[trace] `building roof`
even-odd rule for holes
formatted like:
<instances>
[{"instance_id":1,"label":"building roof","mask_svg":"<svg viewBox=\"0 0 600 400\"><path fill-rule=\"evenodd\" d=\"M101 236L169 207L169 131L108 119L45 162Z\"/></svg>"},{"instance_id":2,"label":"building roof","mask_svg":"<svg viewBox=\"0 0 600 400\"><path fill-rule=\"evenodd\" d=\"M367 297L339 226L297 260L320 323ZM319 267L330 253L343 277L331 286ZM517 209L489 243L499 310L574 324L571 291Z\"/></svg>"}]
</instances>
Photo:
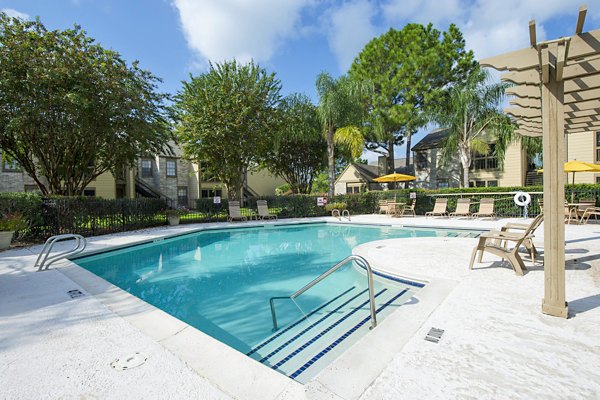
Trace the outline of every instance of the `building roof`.
<instances>
[{"instance_id":1,"label":"building roof","mask_svg":"<svg viewBox=\"0 0 600 400\"><path fill-rule=\"evenodd\" d=\"M376 165L371 165L355 163L351 163L356 169L362 177L364 177L367 181L371 182L375 178L379 177L378 170L378 166Z\"/></svg>"},{"instance_id":2,"label":"building roof","mask_svg":"<svg viewBox=\"0 0 600 400\"><path fill-rule=\"evenodd\" d=\"M444 140L446 139L448 132L446 129L436 129L427 135L410 150L414 151L418 151L425 150L433 148L439 148Z\"/></svg>"}]
</instances>

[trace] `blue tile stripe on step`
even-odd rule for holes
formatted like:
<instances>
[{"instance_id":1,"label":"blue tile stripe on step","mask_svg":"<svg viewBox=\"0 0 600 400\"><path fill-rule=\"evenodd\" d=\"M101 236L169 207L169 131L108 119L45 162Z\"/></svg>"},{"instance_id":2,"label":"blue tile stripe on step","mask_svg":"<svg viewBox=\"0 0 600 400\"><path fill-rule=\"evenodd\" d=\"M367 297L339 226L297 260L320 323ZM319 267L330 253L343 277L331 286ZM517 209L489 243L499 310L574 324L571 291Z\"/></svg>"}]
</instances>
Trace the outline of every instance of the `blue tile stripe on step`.
<instances>
[{"instance_id":1,"label":"blue tile stripe on step","mask_svg":"<svg viewBox=\"0 0 600 400\"><path fill-rule=\"evenodd\" d=\"M258 361L263 363L286 347L316 326L330 317L336 314L340 310L359 297L364 294L369 290L367 288L356 295L346 301L342 304L337 307L318 320L311 324L281 345L270 353Z\"/></svg>"},{"instance_id":2,"label":"blue tile stripe on step","mask_svg":"<svg viewBox=\"0 0 600 400\"><path fill-rule=\"evenodd\" d=\"M332 343L327 347L321 351L310 360L297 370L288 376L293 379L294 379L305 371L313 364L347 338L353 333L370 320L370 316L365 318L356 325L341 336ZM376 312L378 313L390 305L405 293L409 289L405 289L378 308Z\"/></svg>"},{"instance_id":3,"label":"blue tile stripe on step","mask_svg":"<svg viewBox=\"0 0 600 400\"><path fill-rule=\"evenodd\" d=\"M416 287L421 288L425 287L425 284L420 282L412 281L401 278L373 270L373 274L380 277L396 282ZM362 266L358 266L361 268L366 271L366 268Z\"/></svg>"},{"instance_id":4,"label":"blue tile stripe on step","mask_svg":"<svg viewBox=\"0 0 600 400\"><path fill-rule=\"evenodd\" d=\"M332 299L320 306L287 327L271 337L267 340L252 349L250 352L246 353L247 357L251 355L261 348L270 343L274 340L282 335L302 322L307 319L311 316L347 294L356 288L353 286Z\"/></svg>"},{"instance_id":5,"label":"blue tile stripe on step","mask_svg":"<svg viewBox=\"0 0 600 400\"><path fill-rule=\"evenodd\" d=\"M363 307L369 304L369 300L367 300L341 318L336 321L318 334L298 348L270 368L277 369L297 355L327 333L340 324L355 313L359 311ZM383 289L376 294L375 293L375 298L387 291L387 289Z\"/></svg>"}]
</instances>

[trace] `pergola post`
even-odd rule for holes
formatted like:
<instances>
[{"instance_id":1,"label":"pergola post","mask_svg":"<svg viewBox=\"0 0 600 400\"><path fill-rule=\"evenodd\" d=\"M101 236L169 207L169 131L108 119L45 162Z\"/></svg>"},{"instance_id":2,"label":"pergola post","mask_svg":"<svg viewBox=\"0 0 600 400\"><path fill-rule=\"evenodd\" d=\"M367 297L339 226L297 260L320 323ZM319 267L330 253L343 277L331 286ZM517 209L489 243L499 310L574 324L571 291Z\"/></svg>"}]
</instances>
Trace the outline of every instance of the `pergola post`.
<instances>
[{"instance_id":1,"label":"pergola post","mask_svg":"<svg viewBox=\"0 0 600 400\"><path fill-rule=\"evenodd\" d=\"M566 318L568 314L568 308L565 299L565 228L564 224L565 216L564 164L565 160L564 119L564 81L557 74L556 66L552 60L556 60L557 52L559 47L555 42L541 49L541 66L542 74L541 96L542 128L543 133L544 205L544 296L542 306L543 313Z\"/></svg>"}]
</instances>

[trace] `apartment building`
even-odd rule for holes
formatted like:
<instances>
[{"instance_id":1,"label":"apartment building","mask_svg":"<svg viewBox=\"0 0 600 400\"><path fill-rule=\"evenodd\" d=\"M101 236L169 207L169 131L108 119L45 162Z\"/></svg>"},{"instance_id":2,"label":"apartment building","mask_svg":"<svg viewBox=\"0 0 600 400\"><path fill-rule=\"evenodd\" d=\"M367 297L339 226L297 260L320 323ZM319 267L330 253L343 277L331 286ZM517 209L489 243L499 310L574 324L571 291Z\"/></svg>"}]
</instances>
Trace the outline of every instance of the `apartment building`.
<instances>
[{"instance_id":1,"label":"apartment building","mask_svg":"<svg viewBox=\"0 0 600 400\"><path fill-rule=\"evenodd\" d=\"M487 155L474 153L469 176L469 186L473 187L518 186L524 186L542 183L542 175L538 174L535 164L521 148L520 143L514 143L510 145L506 152L504 163L504 169L500 169L498 160L493 156L494 144L490 137L491 152ZM428 189L435 189L460 186L462 167L457 157L442 165L441 160L441 149L447 135L446 131L438 129L433 131L426 136L412 148L415 166L416 186ZM600 163L600 132L585 132L567 135L565 154L567 160L578 160L590 163ZM587 174L576 174L575 183L600 183L600 174Z\"/></svg>"}]
</instances>

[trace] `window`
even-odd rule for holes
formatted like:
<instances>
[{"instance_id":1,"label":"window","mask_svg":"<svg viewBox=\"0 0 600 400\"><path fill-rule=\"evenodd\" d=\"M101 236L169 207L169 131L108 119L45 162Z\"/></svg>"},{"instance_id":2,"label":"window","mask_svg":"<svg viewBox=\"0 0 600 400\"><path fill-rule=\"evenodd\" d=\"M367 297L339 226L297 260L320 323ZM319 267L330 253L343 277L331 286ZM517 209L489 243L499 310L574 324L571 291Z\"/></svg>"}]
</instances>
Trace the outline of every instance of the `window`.
<instances>
[{"instance_id":1,"label":"window","mask_svg":"<svg viewBox=\"0 0 600 400\"><path fill-rule=\"evenodd\" d=\"M95 188L85 188L83 192L83 196L91 197L95 197L96 193Z\"/></svg>"},{"instance_id":2,"label":"window","mask_svg":"<svg viewBox=\"0 0 600 400\"><path fill-rule=\"evenodd\" d=\"M600 184L600 176L596 176L596 183L599 184Z\"/></svg>"},{"instance_id":3,"label":"window","mask_svg":"<svg viewBox=\"0 0 600 400\"><path fill-rule=\"evenodd\" d=\"M201 192L201 197L204 198L211 198L217 196L222 197L222 190L220 189L212 190L206 189L202 189Z\"/></svg>"},{"instance_id":4,"label":"window","mask_svg":"<svg viewBox=\"0 0 600 400\"><path fill-rule=\"evenodd\" d=\"M187 206L188 204L188 188L186 187L178 187L177 190L177 194L178 204L183 206Z\"/></svg>"},{"instance_id":5,"label":"window","mask_svg":"<svg viewBox=\"0 0 600 400\"><path fill-rule=\"evenodd\" d=\"M143 178L152 177L153 173L152 164L152 160L150 159L142 159L141 163L142 177Z\"/></svg>"},{"instance_id":6,"label":"window","mask_svg":"<svg viewBox=\"0 0 600 400\"><path fill-rule=\"evenodd\" d=\"M487 186L490 187L498 187L498 181L496 180L490 180L492 181L487 181Z\"/></svg>"},{"instance_id":7,"label":"window","mask_svg":"<svg viewBox=\"0 0 600 400\"><path fill-rule=\"evenodd\" d=\"M28 193L36 193L41 194L41 192L38 186L36 185L24 185L24 191Z\"/></svg>"},{"instance_id":8,"label":"window","mask_svg":"<svg viewBox=\"0 0 600 400\"><path fill-rule=\"evenodd\" d=\"M359 194L361 190L361 185L359 184L347 184L346 190L346 194Z\"/></svg>"},{"instance_id":9,"label":"window","mask_svg":"<svg viewBox=\"0 0 600 400\"><path fill-rule=\"evenodd\" d=\"M166 160L166 176L169 177L176 177L177 175L177 167L176 160Z\"/></svg>"},{"instance_id":10,"label":"window","mask_svg":"<svg viewBox=\"0 0 600 400\"><path fill-rule=\"evenodd\" d=\"M428 166L428 160L427 153L423 151L421 151L416 153L416 168L419 169L426 169Z\"/></svg>"},{"instance_id":11,"label":"window","mask_svg":"<svg viewBox=\"0 0 600 400\"><path fill-rule=\"evenodd\" d=\"M600 162L600 132L596 132L596 162Z\"/></svg>"},{"instance_id":12,"label":"window","mask_svg":"<svg viewBox=\"0 0 600 400\"><path fill-rule=\"evenodd\" d=\"M13 159L11 159L7 156L5 154L2 160L3 168L4 173L5 172L21 172L21 168L17 161Z\"/></svg>"},{"instance_id":13,"label":"window","mask_svg":"<svg viewBox=\"0 0 600 400\"><path fill-rule=\"evenodd\" d=\"M485 181L473 181L475 182L471 182L475 184L472 186L471 185L470 183L470 185L471 187L485 187L486 183Z\"/></svg>"},{"instance_id":14,"label":"window","mask_svg":"<svg viewBox=\"0 0 600 400\"><path fill-rule=\"evenodd\" d=\"M487 156L476 152L473 153L471 166L470 170L485 170L498 169L498 160L494 155L495 149L495 145L491 143L490 147L490 151Z\"/></svg>"},{"instance_id":15,"label":"window","mask_svg":"<svg viewBox=\"0 0 600 400\"><path fill-rule=\"evenodd\" d=\"M446 180L438 180L437 183L437 187L438 189L449 188L449 182Z\"/></svg>"}]
</instances>

